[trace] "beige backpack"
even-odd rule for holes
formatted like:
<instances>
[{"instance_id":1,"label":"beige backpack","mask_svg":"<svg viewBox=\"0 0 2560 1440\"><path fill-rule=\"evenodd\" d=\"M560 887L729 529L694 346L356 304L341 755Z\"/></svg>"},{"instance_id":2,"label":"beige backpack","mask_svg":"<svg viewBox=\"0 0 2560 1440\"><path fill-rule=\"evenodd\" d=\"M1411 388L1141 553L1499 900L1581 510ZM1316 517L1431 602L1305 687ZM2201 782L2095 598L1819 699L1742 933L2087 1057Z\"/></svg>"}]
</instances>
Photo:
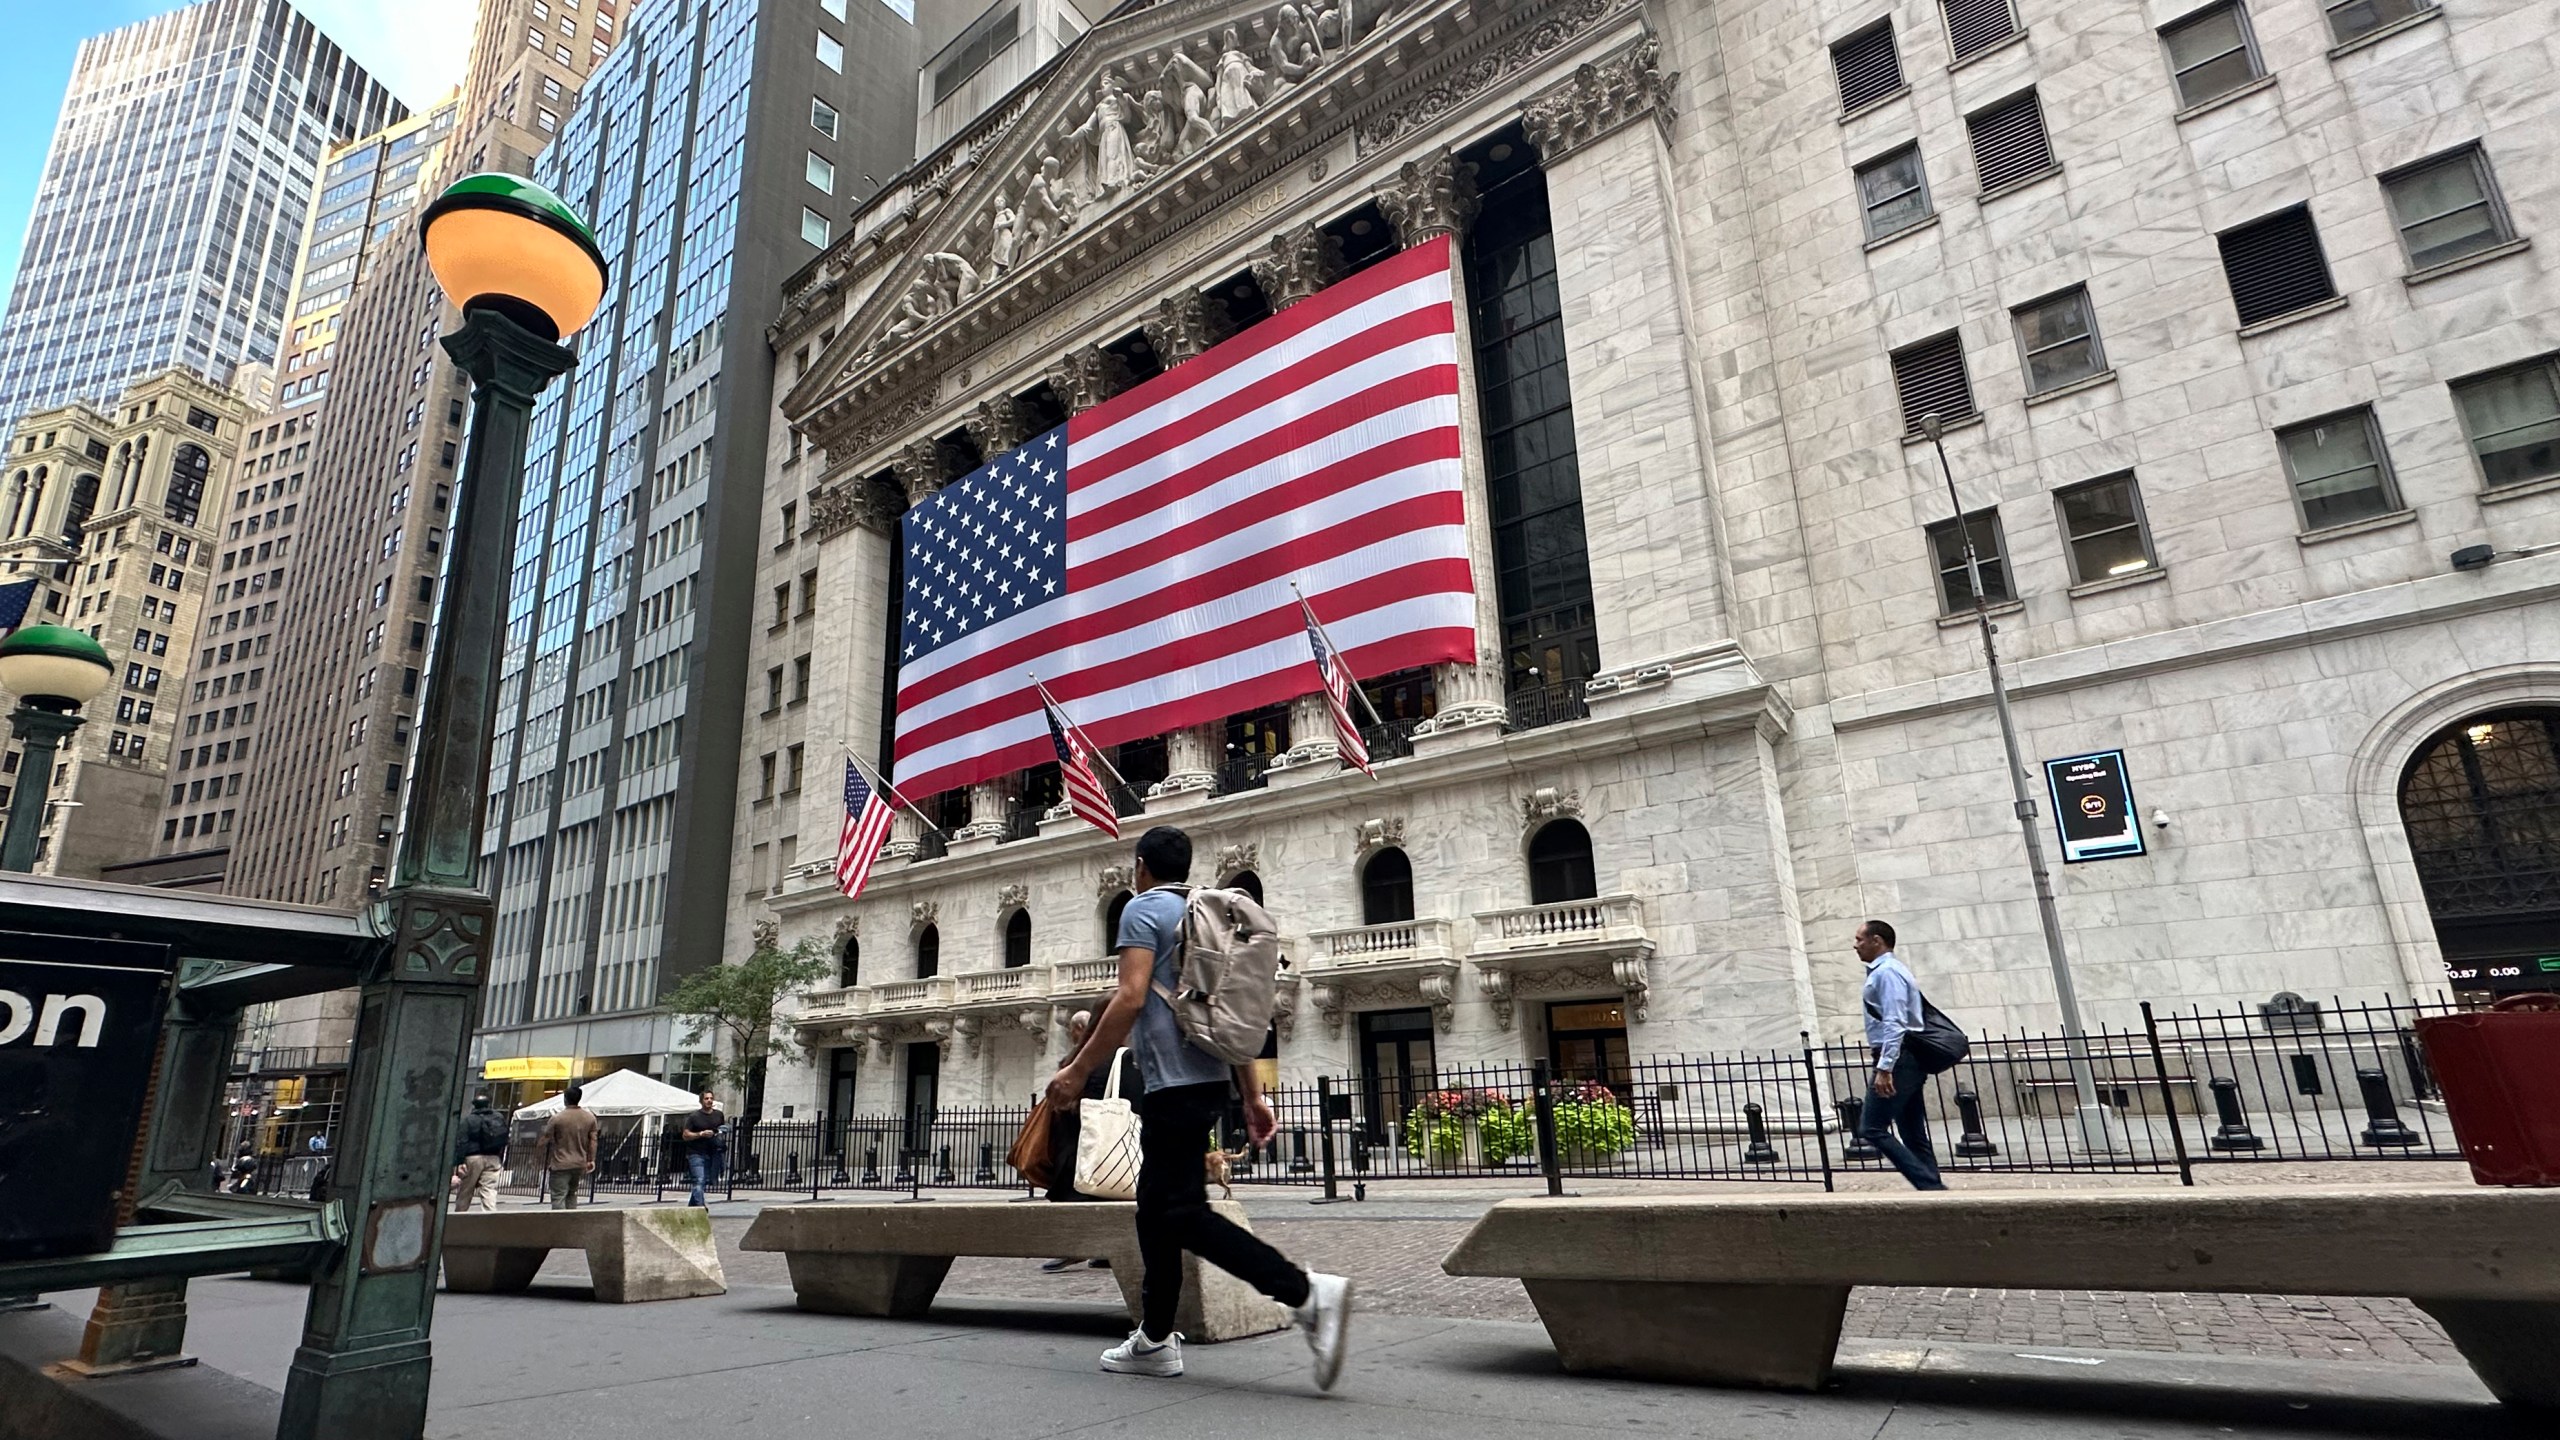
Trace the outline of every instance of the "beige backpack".
<instances>
[{"instance_id":1,"label":"beige backpack","mask_svg":"<svg viewBox=\"0 0 2560 1440\"><path fill-rule=\"evenodd\" d=\"M1280 949L1275 925L1262 906L1243 891L1172 886L1186 900L1177 963L1178 988L1152 987L1173 1012L1179 1032L1196 1047L1230 1064L1246 1064L1259 1057L1272 1022Z\"/></svg>"}]
</instances>

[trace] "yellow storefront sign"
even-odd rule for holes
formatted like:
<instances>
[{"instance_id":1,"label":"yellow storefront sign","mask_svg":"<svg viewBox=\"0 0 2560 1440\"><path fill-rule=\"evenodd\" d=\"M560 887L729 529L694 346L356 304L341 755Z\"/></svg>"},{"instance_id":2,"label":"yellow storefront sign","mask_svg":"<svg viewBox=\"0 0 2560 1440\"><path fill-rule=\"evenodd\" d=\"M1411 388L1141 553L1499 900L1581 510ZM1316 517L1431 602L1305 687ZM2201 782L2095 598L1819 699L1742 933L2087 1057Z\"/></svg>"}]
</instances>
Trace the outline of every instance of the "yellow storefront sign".
<instances>
[{"instance_id":1,"label":"yellow storefront sign","mask_svg":"<svg viewBox=\"0 0 2560 1440\"><path fill-rule=\"evenodd\" d=\"M570 1057L522 1057L486 1061L482 1078L495 1081L540 1080L566 1080L574 1074L574 1060Z\"/></svg>"}]
</instances>

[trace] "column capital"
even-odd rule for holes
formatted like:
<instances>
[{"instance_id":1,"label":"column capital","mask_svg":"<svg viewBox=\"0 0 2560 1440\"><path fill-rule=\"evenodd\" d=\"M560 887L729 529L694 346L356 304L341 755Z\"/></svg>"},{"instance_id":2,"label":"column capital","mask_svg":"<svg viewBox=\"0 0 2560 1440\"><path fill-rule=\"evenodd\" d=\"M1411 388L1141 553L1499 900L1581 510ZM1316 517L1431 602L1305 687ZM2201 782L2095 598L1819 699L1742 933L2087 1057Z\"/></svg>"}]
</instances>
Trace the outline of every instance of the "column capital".
<instances>
[{"instance_id":1,"label":"column capital","mask_svg":"<svg viewBox=\"0 0 2560 1440\"><path fill-rule=\"evenodd\" d=\"M936 439L928 437L911 441L899 450L892 466L898 482L904 487L909 504L920 504L939 489L943 478L943 466L940 445Z\"/></svg>"},{"instance_id":2,"label":"column capital","mask_svg":"<svg viewBox=\"0 0 2560 1440\"><path fill-rule=\"evenodd\" d=\"M1545 164L1551 166L1578 149L1649 114L1667 133L1675 111L1671 92L1679 73L1662 71L1659 40L1649 32L1628 47L1603 60L1581 64L1571 78L1530 99L1523 110L1523 129Z\"/></svg>"},{"instance_id":3,"label":"column capital","mask_svg":"<svg viewBox=\"0 0 2560 1440\"><path fill-rule=\"evenodd\" d=\"M1264 252L1250 263L1252 274L1275 314L1313 295L1340 274L1344 266L1340 242L1311 221L1273 236Z\"/></svg>"},{"instance_id":4,"label":"column capital","mask_svg":"<svg viewBox=\"0 0 2560 1440\"><path fill-rule=\"evenodd\" d=\"M1059 400L1072 415L1096 406L1130 385L1130 373L1124 359L1095 345L1086 345L1070 351L1050 368L1047 378Z\"/></svg>"},{"instance_id":5,"label":"column capital","mask_svg":"<svg viewBox=\"0 0 2560 1440\"><path fill-rule=\"evenodd\" d=\"M1405 162L1377 197L1377 203L1397 232L1399 246L1408 249L1437 237L1461 235L1481 210L1481 199L1473 182L1477 167L1443 148Z\"/></svg>"},{"instance_id":6,"label":"column capital","mask_svg":"<svg viewBox=\"0 0 2560 1440\"><path fill-rule=\"evenodd\" d=\"M890 533L902 509L902 502L889 487L861 477L854 477L808 494L806 534L821 543L856 527L884 534Z\"/></svg>"},{"instance_id":7,"label":"column capital","mask_svg":"<svg viewBox=\"0 0 2560 1440\"><path fill-rule=\"evenodd\" d=\"M1028 419L1017 399L1010 395L996 395L982 402L972 411L963 424L984 456L991 458L1018 447L1027 436Z\"/></svg>"},{"instance_id":8,"label":"column capital","mask_svg":"<svg viewBox=\"0 0 2560 1440\"><path fill-rule=\"evenodd\" d=\"M1198 291L1187 289L1159 301L1155 314L1142 326L1152 348L1167 368L1194 358L1225 337L1226 319L1223 309Z\"/></svg>"}]
</instances>

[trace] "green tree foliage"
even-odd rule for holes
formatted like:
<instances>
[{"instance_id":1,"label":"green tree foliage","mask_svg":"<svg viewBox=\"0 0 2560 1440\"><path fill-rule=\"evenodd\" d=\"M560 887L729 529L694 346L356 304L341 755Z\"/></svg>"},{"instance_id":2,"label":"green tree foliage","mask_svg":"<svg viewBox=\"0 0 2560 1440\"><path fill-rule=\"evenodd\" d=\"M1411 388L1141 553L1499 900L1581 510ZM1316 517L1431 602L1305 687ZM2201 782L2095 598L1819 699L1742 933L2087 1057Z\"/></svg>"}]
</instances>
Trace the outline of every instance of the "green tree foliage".
<instances>
[{"instance_id":1,"label":"green tree foliage","mask_svg":"<svg viewBox=\"0 0 2560 1440\"><path fill-rule=\"evenodd\" d=\"M741 1097L749 1115L759 1110L767 1061L776 1057L788 1060L804 1057L808 1049L790 1027L777 1025L778 1012L787 998L831 974L831 962L816 939L805 939L786 951L773 944L760 944L743 963L715 965L686 977L664 997L663 1005L689 1032L685 1043L695 1046L714 1036L713 1072L718 1085Z\"/></svg>"}]
</instances>

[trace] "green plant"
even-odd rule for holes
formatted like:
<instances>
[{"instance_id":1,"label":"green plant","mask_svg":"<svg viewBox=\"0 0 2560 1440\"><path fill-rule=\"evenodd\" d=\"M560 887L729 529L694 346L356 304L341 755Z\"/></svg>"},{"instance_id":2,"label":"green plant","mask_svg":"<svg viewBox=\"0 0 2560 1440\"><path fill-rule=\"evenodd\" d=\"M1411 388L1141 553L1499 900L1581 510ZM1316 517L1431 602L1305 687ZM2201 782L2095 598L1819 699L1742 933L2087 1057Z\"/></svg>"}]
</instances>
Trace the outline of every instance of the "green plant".
<instances>
[{"instance_id":1,"label":"green plant","mask_svg":"<svg viewBox=\"0 0 2560 1440\"><path fill-rule=\"evenodd\" d=\"M1613 1097L1588 1099L1558 1099L1553 1108L1557 1143L1560 1151L1596 1155L1619 1153L1632 1148L1636 1135L1631 1111Z\"/></svg>"},{"instance_id":2,"label":"green plant","mask_svg":"<svg viewBox=\"0 0 2560 1440\"><path fill-rule=\"evenodd\" d=\"M1404 1146L1409 1155L1439 1165L1457 1164L1463 1157L1468 1123L1475 1123L1483 1162L1496 1165L1534 1148L1533 1126L1525 1111L1512 1105L1507 1095L1490 1089L1451 1089L1426 1093L1406 1115Z\"/></svg>"},{"instance_id":3,"label":"green plant","mask_svg":"<svg viewBox=\"0 0 2560 1440\"><path fill-rule=\"evenodd\" d=\"M816 939L804 939L786 952L771 942L760 943L744 962L711 966L683 978L660 1002L673 1016L687 1046L699 1046L706 1037L717 1037L713 1073L718 1082L738 1095L743 1114L758 1115L768 1060L775 1057L788 1061L805 1057L808 1049L791 1026L776 1024L785 998L832 973L832 962Z\"/></svg>"},{"instance_id":4,"label":"green plant","mask_svg":"<svg viewBox=\"0 0 2560 1440\"><path fill-rule=\"evenodd\" d=\"M1534 1154L1536 1146L1534 1119L1529 1107L1504 1107L1488 1110L1478 1118L1483 1158L1487 1164L1499 1165L1521 1156Z\"/></svg>"}]
</instances>

